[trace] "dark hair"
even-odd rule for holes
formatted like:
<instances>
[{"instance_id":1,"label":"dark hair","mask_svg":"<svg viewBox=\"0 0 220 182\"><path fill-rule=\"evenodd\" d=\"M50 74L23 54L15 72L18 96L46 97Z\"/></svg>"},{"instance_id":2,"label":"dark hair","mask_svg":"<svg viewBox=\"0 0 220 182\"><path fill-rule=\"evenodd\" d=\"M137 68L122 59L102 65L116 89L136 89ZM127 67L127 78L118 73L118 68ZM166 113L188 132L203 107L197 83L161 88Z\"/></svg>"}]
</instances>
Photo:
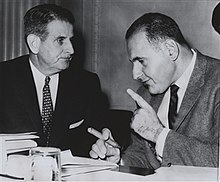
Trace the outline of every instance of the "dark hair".
<instances>
[{"instance_id":1,"label":"dark hair","mask_svg":"<svg viewBox=\"0 0 220 182\"><path fill-rule=\"evenodd\" d=\"M34 7L27 11L24 17L24 24L25 42L29 34L34 34L38 36L44 41L47 37L48 34L47 29L47 25L51 22L55 20L58 20L68 22L73 25L74 23L74 17L72 13L68 10L60 6L53 4L43 4Z\"/></svg>"},{"instance_id":2,"label":"dark hair","mask_svg":"<svg viewBox=\"0 0 220 182\"><path fill-rule=\"evenodd\" d=\"M218 5L214 8L212 16L212 24L215 30L220 34L220 3L218 3Z\"/></svg>"},{"instance_id":3,"label":"dark hair","mask_svg":"<svg viewBox=\"0 0 220 182\"><path fill-rule=\"evenodd\" d=\"M164 40L168 38L172 39L182 45L185 46L189 47L188 44L184 38L176 22L171 18L165 15L158 13L146 13L133 22L131 26L128 29L125 37L127 41L133 34L134 34L140 31L144 31L146 35L147 40L152 44L154 43L158 43L159 41Z\"/></svg>"}]
</instances>

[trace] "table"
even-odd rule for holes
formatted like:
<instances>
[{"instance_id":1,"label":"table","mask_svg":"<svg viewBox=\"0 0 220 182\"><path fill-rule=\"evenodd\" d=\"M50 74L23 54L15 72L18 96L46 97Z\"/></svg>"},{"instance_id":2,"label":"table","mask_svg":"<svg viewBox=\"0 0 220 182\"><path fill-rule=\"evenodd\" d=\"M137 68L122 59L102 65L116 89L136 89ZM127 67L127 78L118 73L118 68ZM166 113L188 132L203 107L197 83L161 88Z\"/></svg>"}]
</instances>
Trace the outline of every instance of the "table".
<instances>
[{"instance_id":1,"label":"table","mask_svg":"<svg viewBox=\"0 0 220 182\"><path fill-rule=\"evenodd\" d=\"M219 169L217 168L205 167L183 166L173 165L175 166L166 167L162 167L156 170L154 174L144 176L131 174L122 172L118 172L117 169L111 170L105 170L89 173L78 174L72 175L65 180L69 181L152 181L150 182L157 181L195 181L193 182L199 181L197 182L206 181L211 181L215 182L219 180L220 181L219 173ZM0 182L5 181L19 181L17 180L4 177L0 177ZM21 163L22 162L19 163L21 166L23 170L26 167L22 167L23 162Z\"/></svg>"},{"instance_id":2,"label":"table","mask_svg":"<svg viewBox=\"0 0 220 182\"><path fill-rule=\"evenodd\" d=\"M218 169L216 168L201 167L183 166L172 166L170 167L162 167L156 170L156 173L155 173L151 175L143 176L125 173L114 171L108 170L90 173L85 174L75 175L68 179L71 181L152 181L199 181L197 182L206 181L218 181Z\"/></svg>"}]
</instances>

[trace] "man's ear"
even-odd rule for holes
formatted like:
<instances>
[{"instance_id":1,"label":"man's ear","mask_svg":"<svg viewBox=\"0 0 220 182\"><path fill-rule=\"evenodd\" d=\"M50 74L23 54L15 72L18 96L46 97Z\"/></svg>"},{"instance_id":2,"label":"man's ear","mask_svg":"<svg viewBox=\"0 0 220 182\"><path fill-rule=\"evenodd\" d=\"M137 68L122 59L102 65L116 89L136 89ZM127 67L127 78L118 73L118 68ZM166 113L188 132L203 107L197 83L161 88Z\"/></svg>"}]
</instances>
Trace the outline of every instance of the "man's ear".
<instances>
[{"instance_id":1,"label":"man's ear","mask_svg":"<svg viewBox=\"0 0 220 182\"><path fill-rule=\"evenodd\" d=\"M33 34L29 34L27 37L27 42L29 47L32 53L33 52L35 54L37 54L39 51L40 43L41 41L39 37Z\"/></svg>"},{"instance_id":2,"label":"man's ear","mask_svg":"<svg viewBox=\"0 0 220 182\"><path fill-rule=\"evenodd\" d=\"M177 43L175 43L177 42L171 39L167 39L164 43L167 50L168 54L172 61L176 61L179 55L179 48Z\"/></svg>"}]
</instances>

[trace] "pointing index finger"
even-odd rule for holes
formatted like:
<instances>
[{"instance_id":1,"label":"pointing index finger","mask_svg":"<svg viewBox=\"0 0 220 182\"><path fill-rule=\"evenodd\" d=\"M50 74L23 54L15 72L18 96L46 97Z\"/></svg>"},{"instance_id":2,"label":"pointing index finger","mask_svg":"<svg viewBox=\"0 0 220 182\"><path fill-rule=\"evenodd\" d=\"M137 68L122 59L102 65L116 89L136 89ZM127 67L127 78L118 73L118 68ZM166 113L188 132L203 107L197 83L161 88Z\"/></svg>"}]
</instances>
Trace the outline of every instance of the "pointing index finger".
<instances>
[{"instance_id":1,"label":"pointing index finger","mask_svg":"<svg viewBox=\"0 0 220 182\"><path fill-rule=\"evenodd\" d=\"M127 89L127 92L131 97L134 101L136 101L139 106L144 109L149 109L149 104L139 95L131 89Z\"/></svg>"}]
</instances>

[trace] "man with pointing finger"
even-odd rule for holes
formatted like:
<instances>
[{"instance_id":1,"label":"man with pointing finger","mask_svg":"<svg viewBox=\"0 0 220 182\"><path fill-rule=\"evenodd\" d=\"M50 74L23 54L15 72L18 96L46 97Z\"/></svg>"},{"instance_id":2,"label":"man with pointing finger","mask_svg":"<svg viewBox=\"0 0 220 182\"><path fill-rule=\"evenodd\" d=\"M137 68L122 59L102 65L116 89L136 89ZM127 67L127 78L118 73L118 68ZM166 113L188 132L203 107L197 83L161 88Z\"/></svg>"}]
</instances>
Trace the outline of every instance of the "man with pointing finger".
<instances>
[{"instance_id":1,"label":"man with pointing finger","mask_svg":"<svg viewBox=\"0 0 220 182\"><path fill-rule=\"evenodd\" d=\"M178 26L174 20L167 16L159 13L147 13L136 20L128 29L126 35L126 40L129 59L133 66L133 78L142 82L143 86L140 87L136 93L130 89L126 91L137 104L138 108L134 113L131 123L131 128L133 129L131 145L125 151L121 151L117 148L108 145L107 141L113 138L110 131L107 128L102 131L103 139L99 139L92 147L90 154L93 158L99 157L129 166L147 167L155 169L161 166L180 165L218 167L218 146L220 111L220 61L202 54L197 50L191 48L184 38Z\"/></svg>"}]
</instances>

